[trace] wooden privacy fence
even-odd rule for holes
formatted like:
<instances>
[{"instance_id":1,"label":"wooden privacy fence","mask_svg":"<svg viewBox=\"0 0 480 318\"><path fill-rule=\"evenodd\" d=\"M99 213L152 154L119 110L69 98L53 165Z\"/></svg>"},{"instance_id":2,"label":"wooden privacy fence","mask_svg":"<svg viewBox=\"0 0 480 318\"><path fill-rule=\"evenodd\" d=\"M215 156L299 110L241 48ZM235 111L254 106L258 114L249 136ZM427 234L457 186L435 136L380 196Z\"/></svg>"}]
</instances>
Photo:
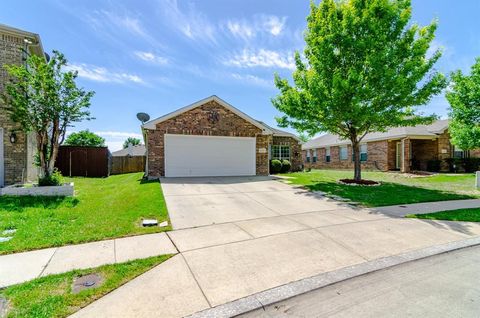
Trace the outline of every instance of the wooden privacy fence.
<instances>
[{"instance_id":1,"label":"wooden privacy fence","mask_svg":"<svg viewBox=\"0 0 480 318\"><path fill-rule=\"evenodd\" d=\"M64 176L104 177L107 177L110 173L110 160L111 156L107 147L92 147L70 146L60 146L58 156L55 165Z\"/></svg>"},{"instance_id":2,"label":"wooden privacy fence","mask_svg":"<svg viewBox=\"0 0 480 318\"><path fill-rule=\"evenodd\" d=\"M145 172L145 166L146 156L113 156L112 161L111 174L120 174L138 172Z\"/></svg>"}]
</instances>

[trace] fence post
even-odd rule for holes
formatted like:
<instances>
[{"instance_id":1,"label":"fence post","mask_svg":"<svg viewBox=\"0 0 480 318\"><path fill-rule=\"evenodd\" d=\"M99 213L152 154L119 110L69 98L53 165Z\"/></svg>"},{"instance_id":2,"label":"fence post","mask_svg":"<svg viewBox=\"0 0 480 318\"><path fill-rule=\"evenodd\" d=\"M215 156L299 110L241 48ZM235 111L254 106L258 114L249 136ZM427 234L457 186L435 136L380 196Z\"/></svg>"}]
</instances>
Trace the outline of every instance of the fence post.
<instances>
[{"instance_id":1,"label":"fence post","mask_svg":"<svg viewBox=\"0 0 480 318\"><path fill-rule=\"evenodd\" d=\"M477 171L476 174L476 188L479 189L480 189L480 171Z\"/></svg>"}]
</instances>

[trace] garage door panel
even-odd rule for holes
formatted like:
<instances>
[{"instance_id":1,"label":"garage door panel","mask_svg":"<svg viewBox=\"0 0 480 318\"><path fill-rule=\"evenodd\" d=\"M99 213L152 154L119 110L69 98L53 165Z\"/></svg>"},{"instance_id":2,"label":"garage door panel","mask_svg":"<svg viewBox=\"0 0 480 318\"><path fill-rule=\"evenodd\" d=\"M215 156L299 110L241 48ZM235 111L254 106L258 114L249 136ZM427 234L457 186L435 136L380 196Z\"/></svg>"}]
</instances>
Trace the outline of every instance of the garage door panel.
<instances>
[{"instance_id":1,"label":"garage door panel","mask_svg":"<svg viewBox=\"0 0 480 318\"><path fill-rule=\"evenodd\" d=\"M226 176L255 175L255 138L241 137L192 136L184 135L171 135L167 134L165 137L165 176L170 177L199 176Z\"/></svg>"}]
</instances>

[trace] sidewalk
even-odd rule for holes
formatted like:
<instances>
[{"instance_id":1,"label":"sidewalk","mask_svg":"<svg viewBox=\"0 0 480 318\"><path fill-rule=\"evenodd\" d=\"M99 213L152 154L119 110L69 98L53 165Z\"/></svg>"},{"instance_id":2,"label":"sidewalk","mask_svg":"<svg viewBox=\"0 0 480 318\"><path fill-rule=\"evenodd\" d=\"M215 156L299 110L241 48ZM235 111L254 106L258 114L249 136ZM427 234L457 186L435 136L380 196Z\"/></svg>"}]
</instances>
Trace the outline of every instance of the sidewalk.
<instances>
[{"instance_id":1,"label":"sidewalk","mask_svg":"<svg viewBox=\"0 0 480 318\"><path fill-rule=\"evenodd\" d=\"M0 288L24 282L42 276L70 271L76 269L83 269L96 267L107 264L126 262L130 260L165 254L174 254L178 252L165 233L152 234L129 237L61 247L44 249L35 251L12 254L0 256Z\"/></svg>"},{"instance_id":2,"label":"sidewalk","mask_svg":"<svg viewBox=\"0 0 480 318\"><path fill-rule=\"evenodd\" d=\"M397 217L403 217L409 214L422 214L438 212L442 211L462 209L473 208L480 208L480 199L470 199L468 200L458 200L446 201L432 202L413 204L398 205L394 206L381 207L372 209L373 210L386 215Z\"/></svg>"},{"instance_id":3,"label":"sidewalk","mask_svg":"<svg viewBox=\"0 0 480 318\"><path fill-rule=\"evenodd\" d=\"M71 317L184 317L203 310L199 317L229 317L259 307L273 299L277 300L294 295L290 286L297 283L297 290L305 289L301 281L317 276L323 282L335 279L345 279L355 275L379 269L458 248L480 243L480 223L431 221L391 218L365 211L343 210L312 212L294 215L271 217L174 231L167 233L181 253L77 312Z\"/></svg>"}]
</instances>

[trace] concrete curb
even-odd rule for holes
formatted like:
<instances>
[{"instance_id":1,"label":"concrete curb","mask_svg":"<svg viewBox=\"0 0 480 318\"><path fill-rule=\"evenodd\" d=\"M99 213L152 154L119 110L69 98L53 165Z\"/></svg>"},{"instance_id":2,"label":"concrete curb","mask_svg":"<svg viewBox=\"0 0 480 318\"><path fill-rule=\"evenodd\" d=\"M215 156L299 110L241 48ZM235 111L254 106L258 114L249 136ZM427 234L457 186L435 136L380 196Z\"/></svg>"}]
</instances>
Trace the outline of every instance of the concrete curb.
<instances>
[{"instance_id":1,"label":"concrete curb","mask_svg":"<svg viewBox=\"0 0 480 318\"><path fill-rule=\"evenodd\" d=\"M405 253L378 259L332 271L289 283L242 298L234 301L211 308L186 316L189 318L210 318L231 317L243 314L308 292L352 278L381 270L405 263L473 246L480 245L480 237L476 237L468 239L425 248Z\"/></svg>"}]
</instances>

